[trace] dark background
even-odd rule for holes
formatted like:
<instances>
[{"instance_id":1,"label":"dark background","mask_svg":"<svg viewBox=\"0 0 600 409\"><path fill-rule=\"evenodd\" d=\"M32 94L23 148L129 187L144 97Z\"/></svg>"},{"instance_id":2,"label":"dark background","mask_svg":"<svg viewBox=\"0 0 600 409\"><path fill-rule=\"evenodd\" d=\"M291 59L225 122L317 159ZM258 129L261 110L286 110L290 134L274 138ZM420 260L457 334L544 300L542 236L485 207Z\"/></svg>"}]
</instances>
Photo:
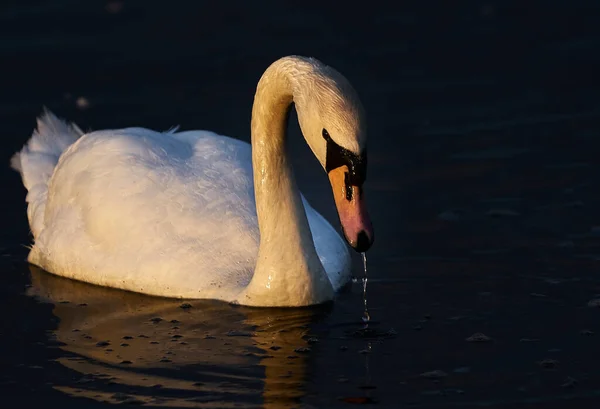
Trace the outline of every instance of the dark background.
<instances>
[{"instance_id":1,"label":"dark background","mask_svg":"<svg viewBox=\"0 0 600 409\"><path fill-rule=\"evenodd\" d=\"M368 204L376 230L376 244L369 253L371 313L382 328L394 328L398 336L383 341L389 353L373 352L374 397L381 407L421 407L485 405L497 407L560 407L595 403L600 392L598 338L600 311L587 303L600 297L598 271L600 256L600 178L598 172L600 25L600 3L593 1L462 1L402 2L389 7L375 2L255 2L75 1L3 1L0 6L0 121L2 125L0 183L2 187L0 243L1 302L5 304L0 324L1 386L4 395L23 405L49 406L79 404L51 388L52 379L72 379L52 360L62 353L50 342L56 323L51 306L23 294L30 281L25 246L31 242L26 218L25 193L17 173L9 169L9 157L27 141L44 106L86 130L138 126L165 130L176 124L187 129L207 129L249 141L250 111L256 82L265 68L278 57L291 54L313 56L341 71L357 89L368 114L369 150ZM292 120L290 140L301 188L311 203L331 221L337 221L325 175L301 139L296 123ZM352 406L339 398L354 388L321 371L307 381L305 404L320 407ZM347 297L319 325L332 326L361 315L360 289L357 285ZM339 346L334 339L315 359L338 375L349 359L335 354ZM438 369L450 374L441 381L417 380L420 373ZM478 331L494 339L480 345L464 341ZM469 373L452 372L452 367L470 367Z\"/></svg>"}]
</instances>

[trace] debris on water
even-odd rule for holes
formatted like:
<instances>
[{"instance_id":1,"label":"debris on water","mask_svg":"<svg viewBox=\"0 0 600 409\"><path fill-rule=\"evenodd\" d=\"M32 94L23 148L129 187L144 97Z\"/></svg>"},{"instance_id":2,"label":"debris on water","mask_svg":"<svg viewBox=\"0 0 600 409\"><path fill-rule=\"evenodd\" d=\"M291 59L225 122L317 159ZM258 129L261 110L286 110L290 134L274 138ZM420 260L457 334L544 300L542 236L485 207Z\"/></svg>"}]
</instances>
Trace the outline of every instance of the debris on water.
<instances>
[{"instance_id":1,"label":"debris on water","mask_svg":"<svg viewBox=\"0 0 600 409\"><path fill-rule=\"evenodd\" d=\"M444 371L440 370L435 370L426 372L420 374L420 376L429 379L439 379L444 378L448 376Z\"/></svg>"},{"instance_id":2,"label":"debris on water","mask_svg":"<svg viewBox=\"0 0 600 409\"><path fill-rule=\"evenodd\" d=\"M183 303L178 307L180 308L186 310L184 309L188 309L192 308L192 305L188 303Z\"/></svg>"},{"instance_id":3,"label":"debris on water","mask_svg":"<svg viewBox=\"0 0 600 409\"><path fill-rule=\"evenodd\" d=\"M251 337L254 335L253 333L248 331L243 331L231 330L227 332L226 335L230 337Z\"/></svg>"},{"instance_id":4,"label":"debris on water","mask_svg":"<svg viewBox=\"0 0 600 409\"><path fill-rule=\"evenodd\" d=\"M600 307L600 298L596 298L589 301L587 305L589 306L587 307L596 307L596 308Z\"/></svg>"},{"instance_id":5,"label":"debris on water","mask_svg":"<svg viewBox=\"0 0 600 409\"><path fill-rule=\"evenodd\" d=\"M81 96L76 99L75 103L77 107L78 108L82 110L89 108L90 104L89 100L86 98L82 96Z\"/></svg>"},{"instance_id":6,"label":"debris on water","mask_svg":"<svg viewBox=\"0 0 600 409\"><path fill-rule=\"evenodd\" d=\"M116 393L111 396L114 400L121 401L121 402L132 398L133 397L124 393Z\"/></svg>"},{"instance_id":7,"label":"debris on water","mask_svg":"<svg viewBox=\"0 0 600 409\"><path fill-rule=\"evenodd\" d=\"M491 338L486 335L482 333L476 333L470 336L471 337L466 338L466 341L471 342L480 342L478 343L488 342L492 341L492 338Z\"/></svg>"},{"instance_id":8,"label":"debris on water","mask_svg":"<svg viewBox=\"0 0 600 409\"><path fill-rule=\"evenodd\" d=\"M564 382L564 383L560 385L564 388L571 388L575 387L578 383L578 382L575 378L569 377L567 377Z\"/></svg>"},{"instance_id":9,"label":"debris on water","mask_svg":"<svg viewBox=\"0 0 600 409\"><path fill-rule=\"evenodd\" d=\"M110 344L110 342L108 341L100 341L96 343L96 346L99 347L109 346Z\"/></svg>"},{"instance_id":10,"label":"debris on water","mask_svg":"<svg viewBox=\"0 0 600 409\"><path fill-rule=\"evenodd\" d=\"M151 318L150 321L156 324L162 321L163 321L163 319L159 317L153 317L155 318Z\"/></svg>"},{"instance_id":11,"label":"debris on water","mask_svg":"<svg viewBox=\"0 0 600 409\"><path fill-rule=\"evenodd\" d=\"M580 331L580 334L583 335L589 336L594 335L594 332L593 331L588 329L585 329Z\"/></svg>"},{"instance_id":12,"label":"debris on water","mask_svg":"<svg viewBox=\"0 0 600 409\"><path fill-rule=\"evenodd\" d=\"M554 369L558 367L559 363L559 361L554 359L544 359L538 362L538 363L542 368L549 369Z\"/></svg>"}]
</instances>

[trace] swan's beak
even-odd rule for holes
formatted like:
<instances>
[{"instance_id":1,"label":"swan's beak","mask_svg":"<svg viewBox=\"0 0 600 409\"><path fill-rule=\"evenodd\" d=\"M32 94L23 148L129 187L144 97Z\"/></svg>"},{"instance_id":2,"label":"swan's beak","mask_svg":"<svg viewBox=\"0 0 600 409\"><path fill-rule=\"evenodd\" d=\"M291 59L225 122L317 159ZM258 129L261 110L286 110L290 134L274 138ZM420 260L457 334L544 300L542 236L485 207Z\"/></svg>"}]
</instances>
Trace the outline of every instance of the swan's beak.
<instances>
[{"instance_id":1,"label":"swan's beak","mask_svg":"<svg viewBox=\"0 0 600 409\"><path fill-rule=\"evenodd\" d=\"M358 252L365 252L370 248L374 240L374 234L373 227L368 214L365 201L364 192L362 186L350 185L348 175L348 167L344 165L331 170L328 174L332 188L335 202L342 228L346 239L350 246Z\"/></svg>"}]
</instances>

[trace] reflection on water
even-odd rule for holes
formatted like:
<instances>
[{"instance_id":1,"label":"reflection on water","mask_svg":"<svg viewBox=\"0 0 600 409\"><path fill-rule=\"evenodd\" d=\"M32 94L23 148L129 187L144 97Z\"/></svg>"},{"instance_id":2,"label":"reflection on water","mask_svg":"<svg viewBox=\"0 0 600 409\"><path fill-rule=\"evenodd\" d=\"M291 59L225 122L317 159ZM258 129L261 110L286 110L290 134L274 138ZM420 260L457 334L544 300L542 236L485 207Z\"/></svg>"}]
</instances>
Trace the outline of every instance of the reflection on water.
<instances>
[{"instance_id":1,"label":"reflection on water","mask_svg":"<svg viewBox=\"0 0 600 409\"><path fill-rule=\"evenodd\" d=\"M73 396L81 396L114 403L142 403L152 405L187 407L290 407L301 398L310 357L311 341L308 337L309 325L327 312L323 309L252 309L230 305L220 302L194 300L190 302L152 297L94 286L58 277L31 266L31 286L28 290L29 295L54 304L53 314L61 320L53 334L65 353L59 360L61 364L82 375L75 385L55 385L56 389Z\"/></svg>"}]
</instances>

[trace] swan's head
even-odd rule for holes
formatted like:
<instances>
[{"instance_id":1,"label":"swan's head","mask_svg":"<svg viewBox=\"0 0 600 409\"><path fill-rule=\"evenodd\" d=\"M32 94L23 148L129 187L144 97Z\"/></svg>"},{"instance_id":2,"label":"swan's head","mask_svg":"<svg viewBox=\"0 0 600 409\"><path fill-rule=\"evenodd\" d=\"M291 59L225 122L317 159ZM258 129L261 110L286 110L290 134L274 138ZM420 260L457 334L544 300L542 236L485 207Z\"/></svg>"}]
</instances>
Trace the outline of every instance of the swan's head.
<instances>
[{"instance_id":1,"label":"swan's head","mask_svg":"<svg viewBox=\"0 0 600 409\"><path fill-rule=\"evenodd\" d=\"M374 240L374 231L366 208L364 189L367 173L366 127L364 110L356 92L344 76L333 69L311 59L311 69L303 71L298 80L294 99L302 132L311 149L328 174L331 185L338 214L345 237L350 246L360 253L370 248Z\"/></svg>"}]
</instances>

